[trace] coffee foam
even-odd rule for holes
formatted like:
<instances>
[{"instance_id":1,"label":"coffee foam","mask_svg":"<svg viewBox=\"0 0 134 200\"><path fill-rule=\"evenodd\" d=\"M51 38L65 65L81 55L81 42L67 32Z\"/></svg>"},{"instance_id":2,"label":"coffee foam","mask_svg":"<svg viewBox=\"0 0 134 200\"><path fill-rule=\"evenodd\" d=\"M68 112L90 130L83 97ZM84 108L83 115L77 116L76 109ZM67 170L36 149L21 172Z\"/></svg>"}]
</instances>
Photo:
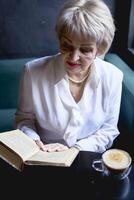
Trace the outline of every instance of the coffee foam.
<instances>
[{"instance_id":1,"label":"coffee foam","mask_svg":"<svg viewBox=\"0 0 134 200\"><path fill-rule=\"evenodd\" d=\"M131 158L130 156L126 151L118 149L109 149L111 150L107 150L103 155L103 160L105 164L106 165L111 168L114 169L120 170L123 169L127 168L131 163Z\"/></svg>"}]
</instances>

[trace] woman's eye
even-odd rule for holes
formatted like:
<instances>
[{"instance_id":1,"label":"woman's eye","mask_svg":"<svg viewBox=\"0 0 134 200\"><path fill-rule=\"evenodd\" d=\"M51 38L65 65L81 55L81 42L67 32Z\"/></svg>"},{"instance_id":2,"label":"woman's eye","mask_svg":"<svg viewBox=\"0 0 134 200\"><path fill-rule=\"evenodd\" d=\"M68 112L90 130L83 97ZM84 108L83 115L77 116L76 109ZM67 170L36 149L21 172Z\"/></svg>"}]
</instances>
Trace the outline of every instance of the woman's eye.
<instances>
[{"instance_id":1,"label":"woman's eye","mask_svg":"<svg viewBox=\"0 0 134 200\"><path fill-rule=\"evenodd\" d=\"M64 50L72 50L73 48L70 44L66 43L62 43L64 44L61 44L61 48Z\"/></svg>"},{"instance_id":2,"label":"woman's eye","mask_svg":"<svg viewBox=\"0 0 134 200\"><path fill-rule=\"evenodd\" d=\"M93 51L93 49L91 48L80 48L80 51L83 53L88 53Z\"/></svg>"}]
</instances>

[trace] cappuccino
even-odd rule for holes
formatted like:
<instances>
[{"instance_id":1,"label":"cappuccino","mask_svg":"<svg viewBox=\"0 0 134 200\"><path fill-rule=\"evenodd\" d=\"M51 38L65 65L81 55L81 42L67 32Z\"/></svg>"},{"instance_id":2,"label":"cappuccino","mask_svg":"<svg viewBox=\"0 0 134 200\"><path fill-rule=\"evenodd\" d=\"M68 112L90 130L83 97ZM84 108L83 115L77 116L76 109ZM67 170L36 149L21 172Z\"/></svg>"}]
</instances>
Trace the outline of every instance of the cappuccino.
<instances>
[{"instance_id":1,"label":"cappuccino","mask_svg":"<svg viewBox=\"0 0 134 200\"><path fill-rule=\"evenodd\" d=\"M114 170L121 170L125 169L129 167L131 163L131 158L130 156L126 151L118 149L112 149L108 150L104 153L102 157L103 157L103 161L106 166Z\"/></svg>"}]
</instances>

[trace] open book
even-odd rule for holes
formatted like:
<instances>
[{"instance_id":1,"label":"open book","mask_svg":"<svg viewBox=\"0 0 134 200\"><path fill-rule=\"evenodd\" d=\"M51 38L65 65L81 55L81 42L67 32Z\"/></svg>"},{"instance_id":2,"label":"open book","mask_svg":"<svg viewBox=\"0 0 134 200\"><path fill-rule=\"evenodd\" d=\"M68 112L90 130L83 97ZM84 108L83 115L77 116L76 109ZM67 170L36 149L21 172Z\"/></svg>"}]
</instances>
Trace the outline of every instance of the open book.
<instances>
[{"instance_id":1,"label":"open book","mask_svg":"<svg viewBox=\"0 0 134 200\"><path fill-rule=\"evenodd\" d=\"M16 130L0 133L0 157L14 167L20 171L22 171L23 170L25 165L45 165L58 166L69 167L72 163L77 155L79 151L78 149L74 148L74 147L64 151L58 152L45 152L39 149L39 148L35 142L28 136L18 129Z\"/></svg>"}]
</instances>

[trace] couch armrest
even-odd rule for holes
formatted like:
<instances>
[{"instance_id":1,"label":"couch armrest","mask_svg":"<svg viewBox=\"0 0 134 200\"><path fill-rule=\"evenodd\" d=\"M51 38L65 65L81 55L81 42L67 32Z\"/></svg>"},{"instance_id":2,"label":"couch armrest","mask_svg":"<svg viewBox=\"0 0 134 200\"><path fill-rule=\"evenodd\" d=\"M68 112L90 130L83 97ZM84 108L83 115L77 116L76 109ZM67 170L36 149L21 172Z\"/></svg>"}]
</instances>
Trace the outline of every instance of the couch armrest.
<instances>
[{"instance_id":1,"label":"couch armrest","mask_svg":"<svg viewBox=\"0 0 134 200\"><path fill-rule=\"evenodd\" d=\"M134 72L118 55L113 53L108 53L105 57L105 59L104 60L113 64L120 69L123 73L124 74L123 81L122 95L120 112L118 126L121 134L120 134L118 138L121 141L118 141L119 148L120 147L125 148L127 149L125 150L130 150L134 152L133 142L134 138ZM126 144L126 147L125 146Z\"/></svg>"},{"instance_id":2,"label":"couch armrest","mask_svg":"<svg viewBox=\"0 0 134 200\"><path fill-rule=\"evenodd\" d=\"M16 108L12 108L14 109L0 109L0 132L2 132L12 130L14 129L14 120L15 116Z\"/></svg>"},{"instance_id":3,"label":"couch armrest","mask_svg":"<svg viewBox=\"0 0 134 200\"><path fill-rule=\"evenodd\" d=\"M134 72L120 57L116 54L112 53L108 53L107 55L106 53L105 59L104 57L105 61L107 61L113 64L117 67L122 71L124 75L123 82L132 95L134 96Z\"/></svg>"}]
</instances>

